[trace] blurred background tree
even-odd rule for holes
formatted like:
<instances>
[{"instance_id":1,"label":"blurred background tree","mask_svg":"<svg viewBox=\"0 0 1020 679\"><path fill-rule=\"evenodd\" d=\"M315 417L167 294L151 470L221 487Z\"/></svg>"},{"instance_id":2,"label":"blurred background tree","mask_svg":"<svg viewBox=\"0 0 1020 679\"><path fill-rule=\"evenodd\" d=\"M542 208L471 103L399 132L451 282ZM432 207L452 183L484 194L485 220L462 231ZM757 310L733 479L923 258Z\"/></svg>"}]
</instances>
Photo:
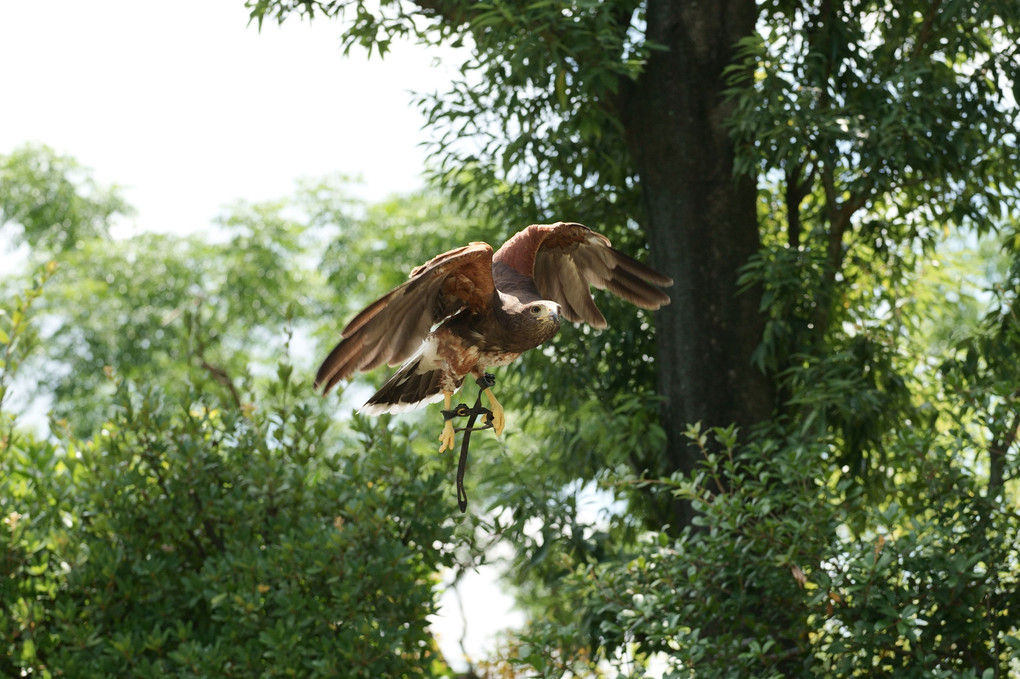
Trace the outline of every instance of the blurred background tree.
<instances>
[{"instance_id":1,"label":"blurred background tree","mask_svg":"<svg viewBox=\"0 0 1020 679\"><path fill-rule=\"evenodd\" d=\"M11 241L50 251L63 251L79 247L88 239L99 236L108 236L112 219L128 213L130 209L120 196L117 187L104 187L97 184L87 169L83 168L72 158L59 155L45 145L29 144L17 149L2 158L0 162L0 226L11 225Z\"/></svg>"},{"instance_id":2,"label":"blurred background tree","mask_svg":"<svg viewBox=\"0 0 1020 679\"><path fill-rule=\"evenodd\" d=\"M385 281L356 276L363 255L427 220L461 238L463 224L435 198L413 196L367 207L349 198L339 176L300 186L293 198L259 205L235 204L218 222L212 236L151 234L115 239L109 236L116 212L81 208L97 194L126 211L115 190L96 186L87 170L43 147L26 147L4 158L3 213L17 238L30 232L19 220L37 214L28 254L3 271L4 304L0 309L0 538L4 555L0 572L0 674L7 676L433 676L450 674L428 627L436 608L440 569L453 563L455 526L449 516L450 461L421 453L433 447L409 427L355 417L334 425L332 407L310 392L313 335L342 307L350 311ZM24 412L34 396L51 408L48 426L27 419ZM340 241L340 233L351 242L350 252L320 246ZM304 366L294 372L292 353Z\"/></svg>"}]
</instances>

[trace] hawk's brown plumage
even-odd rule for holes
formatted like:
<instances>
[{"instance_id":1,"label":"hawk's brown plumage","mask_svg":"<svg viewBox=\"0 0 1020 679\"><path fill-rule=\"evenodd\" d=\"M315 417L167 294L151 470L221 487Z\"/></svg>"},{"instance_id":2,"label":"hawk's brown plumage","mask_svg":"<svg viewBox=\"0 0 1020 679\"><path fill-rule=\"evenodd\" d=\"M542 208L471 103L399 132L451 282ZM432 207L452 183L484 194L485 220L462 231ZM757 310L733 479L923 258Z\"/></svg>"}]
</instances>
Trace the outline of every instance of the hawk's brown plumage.
<instances>
[{"instance_id":1,"label":"hawk's brown plumage","mask_svg":"<svg viewBox=\"0 0 1020 679\"><path fill-rule=\"evenodd\" d=\"M611 247L610 240L580 224L559 222L551 225L531 225L510 238L494 255L490 245L478 241L442 254L412 271L408 280L364 309L343 330L340 341L319 368L315 383L324 393L357 371L369 370L383 363L403 365L363 407L369 413L396 411L446 397L446 402L468 374L480 377L488 366L502 365L551 338L559 329L559 317L604 329L606 320L593 301L589 286L605 289L645 309L657 309L671 300L658 286L672 286L672 280ZM498 405L487 389L494 412ZM500 408L497 432L502 428ZM452 424L448 444L452 447Z\"/></svg>"}]
</instances>

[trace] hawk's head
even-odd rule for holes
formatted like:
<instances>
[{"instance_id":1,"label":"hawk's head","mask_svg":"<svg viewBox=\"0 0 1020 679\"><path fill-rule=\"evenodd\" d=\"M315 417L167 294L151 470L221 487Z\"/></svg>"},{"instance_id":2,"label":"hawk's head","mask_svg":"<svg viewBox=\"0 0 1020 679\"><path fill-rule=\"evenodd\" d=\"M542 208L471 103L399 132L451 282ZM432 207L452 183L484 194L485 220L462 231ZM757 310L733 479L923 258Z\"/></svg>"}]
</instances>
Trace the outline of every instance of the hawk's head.
<instances>
[{"instance_id":1,"label":"hawk's head","mask_svg":"<svg viewBox=\"0 0 1020 679\"><path fill-rule=\"evenodd\" d=\"M538 300L525 305L528 314L532 320L542 323L552 323L559 327L560 305L555 302L544 300Z\"/></svg>"},{"instance_id":2,"label":"hawk's head","mask_svg":"<svg viewBox=\"0 0 1020 679\"><path fill-rule=\"evenodd\" d=\"M547 300L538 300L523 304L517 315L519 332L528 338L528 345L537 346L550 339L557 333L560 327L560 304Z\"/></svg>"}]
</instances>

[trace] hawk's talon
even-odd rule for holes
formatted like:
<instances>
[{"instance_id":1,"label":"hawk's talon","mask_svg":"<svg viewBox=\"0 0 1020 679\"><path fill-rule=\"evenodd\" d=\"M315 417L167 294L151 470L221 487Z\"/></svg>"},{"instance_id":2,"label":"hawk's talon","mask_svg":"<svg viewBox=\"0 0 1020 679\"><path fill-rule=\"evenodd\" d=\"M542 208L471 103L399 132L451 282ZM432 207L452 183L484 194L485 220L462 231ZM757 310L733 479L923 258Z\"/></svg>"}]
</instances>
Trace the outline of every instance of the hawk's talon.
<instances>
[{"instance_id":1,"label":"hawk's talon","mask_svg":"<svg viewBox=\"0 0 1020 679\"><path fill-rule=\"evenodd\" d=\"M505 420L504 409L501 404L497 401L490 388L485 388L484 391L490 403L491 416L487 416L486 420L490 422L497 437L500 436L505 426Z\"/></svg>"},{"instance_id":2,"label":"hawk's talon","mask_svg":"<svg viewBox=\"0 0 1020 679\"><path fill-rule=\"evenodd\" d=\"M505 427L505 419L504 412L502 407L494 407L492 415L487 417L487 420L491 425L497 437L501 435Z\"/></svg>"},{"instance_id":3,"label":"hawk's talon","mask_svg":"<svg viewBox=\"0 0 1020 679\"><path fill-rule=\"evenodd\" d=\"M441 444L438 452L441 453L448 449L452 451L455 445L455 433L452 420L446 419L443 430L439 437Z\"/></svg>"}]
</instances>

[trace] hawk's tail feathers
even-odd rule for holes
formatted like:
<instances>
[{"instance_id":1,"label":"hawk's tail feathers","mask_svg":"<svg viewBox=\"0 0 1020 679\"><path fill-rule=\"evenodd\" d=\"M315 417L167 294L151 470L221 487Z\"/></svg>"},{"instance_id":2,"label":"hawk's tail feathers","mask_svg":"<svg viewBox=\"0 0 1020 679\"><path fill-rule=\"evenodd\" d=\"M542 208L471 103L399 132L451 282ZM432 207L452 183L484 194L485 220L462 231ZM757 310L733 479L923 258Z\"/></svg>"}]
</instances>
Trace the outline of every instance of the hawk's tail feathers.
<instances>
[{"instance_id":1,"label":"hawk's tail feathers","mask_svg":"<svg viewBox=\"0 0 1020 679\"><path fill-rule=\"evenodd\" d=\"M371 415L386 413L397 413L416 408L422 405L442 400L443 396L441 383L442 371L437 369L418 372L421 362L420 354L408 361L360 408L360 412Z\"/></svg>"}]
</instances>

